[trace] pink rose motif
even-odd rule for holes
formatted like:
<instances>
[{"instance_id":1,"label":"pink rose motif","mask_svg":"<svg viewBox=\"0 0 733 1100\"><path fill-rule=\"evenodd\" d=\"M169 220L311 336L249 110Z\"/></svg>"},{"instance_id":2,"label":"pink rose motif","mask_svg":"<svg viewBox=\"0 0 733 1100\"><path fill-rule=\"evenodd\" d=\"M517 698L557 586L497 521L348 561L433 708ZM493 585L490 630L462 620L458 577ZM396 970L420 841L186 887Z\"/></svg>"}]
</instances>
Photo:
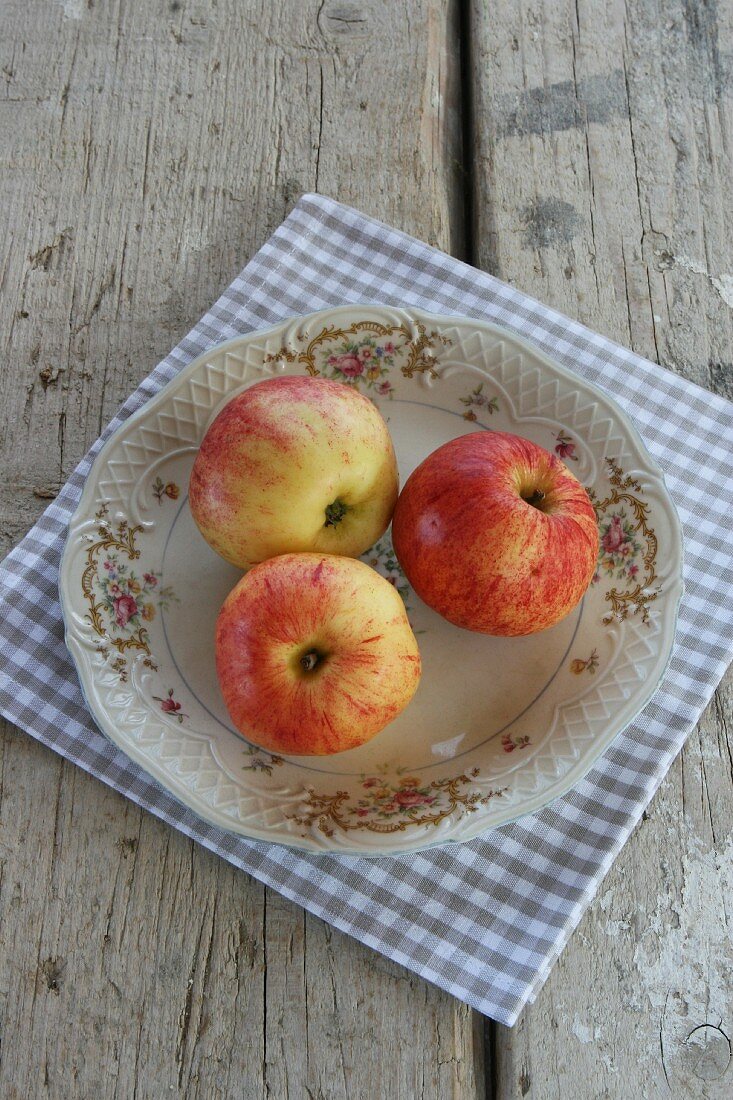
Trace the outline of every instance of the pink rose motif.
<instances>
[{"instance_id":1,"label":"pink rose motif","mask_svg":"<svg viewBox=\"0 0 733 1100\"><path fill-rule=\"evenodd\" d=\"M639 571L639 566L636 564L632 564L628 566L627 572L629 576L634 579Z\"/></svg>"},{"instance_id":2,"label":"pink rose motif","mask_svg":"<svg viewBox=\"0 0 733 1100\"><path fill-rule=\"evenodd\" d=\"M334 367L347 377L355 378L364 373L364 363L355 354L347 354L335 357Z\"/></svg>"},{"instance_id":3,"label":"pink rose motif","mask_svg":"<svg viewBox=\"0 0 733 1100\"><path fill-rule=\"evenodd\" d=\"M594 574L591 582L592 584L596 584L600 581L601 577L600 578L600 574L597 569Z\"/></svg>"},{"instance_id":4,"label":"pink rose motif","mask_svg":"<svg viewBox=\"0 0 733 1100\"><path fill-rule=\"evenodd\" d=\"M393 355L395 352L395 345L391 342L389 342L384 345L384 353L387 355Z\"/></svg>"},{"instance_id":5,"label":"pink rose motif","mask_svg":"<svg viewBox=\"0 0 733 1100\"><path fill-rule=\"evenodd\" d=\"M619 516L613 516L609 528L603 537L602 542L603 549L607 553L617 553L622 544L627 540L621 525L621 520Z\"/></svg>"},{"instance_id":6,"label":"pink rose motif","mask_svg":"<svg viewBox=\"0 0 733 1100\"><path fill-rule=\"evenodd\" d=\"M383 396L388 396L392 392L393 388L392 384L388 381L380 382L376 387L376 389L379 394Z\"/></svg>"},{"instance_id":7,"label":"pink rose motif","mask_svg":"<svg viewBox=\"0 0 733 1100\"><path fill-rule=\"evenodd\" d=\"M380 783L379 779L374 777L370 777L363 781L363 787L370 788L375 786Z\"/></svg>"},{"instance_id":8,"label":"pink rose motif","mask_svg":"<svg viewBox=\"0 0 733 1100\"><path fill-rule=\"evenodd\" d=\"M336 364L337 362L337 356L335 355L330 355L327 360L327 363L332 366Z\"/></svg>"},{"instance_id":9,"label":"pink rose motif","mask_svg":"<svg viewBox=\"0 0 733 1100\"><path fill-rule=\"evenodd\" d=\"M153 699L160 703L161 710L165 713L175 716L180 724L184 718L190 717L181 710L181 703L177 702L173 697L174 689L169 689L166 699L158 696L153 696ZM257 758L253 760L251 767L255 769L260 768L266 771L268 767L263 760Z\"/></svg>"},{"instance_id":10,"label":"pink rose motif","mask_svg":"<svg viewBox=\"0 0 733 1100\"><path fill-rule=\"evenodd\" d=\"M395 796L395 801L403 808L420 805L427 800L415 789L408 789L398 792Z\"/></svg>"},{"instance_id":11,"label":"pink rose motif","mask_svg":"<svg viewBox=\"0 0 733 1100\"><path fill-rule=\"evenodd\" d=\"M145 581L148 586L153 587L157 586L157 579L155 575L151 573L144 573L143 576Z\"/></svg>"},{"instance_id":12,"label":"pink rose motif","mask_svg":"<svg viewBox=\"0 0 733 1100\"><path fill-rule=\"evenodd\" d=\"M362 817L368 816L369 812L369 809L365 809L361 808L363 809L357 809L355 812L357 816Z\"/></svg>"},{"instance_id":13,"label":"pink rose motif","mask_svg":"<svg viewBox=\"0 0 733 1100\"><path fill-rule=\"evenodd\" d=\"M368 360L372 358L372 349L367 346L362 346L359 350L359 357L363 360Z\"/></svg>"},{"instance_id":14,"label":"pink rose motif","mask_svg":"<svg viewBox=\"0 0 733 1100\"><path fill-rule=\"evenodd\" d=\"M114 567L112 562L108 560L107 559L104 563L104 569L108 571L112 571Z\"/></svg>"},{"instance_id":15,"label":"pink rose motif","mask_svg":"<svg viewBox=\"0 0 733 1100\"><path fill-rule=\"evenodd\" d=\"M555 447L555 452L562 458L575 458L575 444L572 442L559 442Z\"/></svg>"},{"instance_id":16,"label":"pink rose motif","mask_svg":"<svg viewBox=\"0 0 733 1100\"><path fill-rule=\"evenodd\" d=\"M138 607L134 597L127 595L122 595L113 600L116 622L118 626L122 627L126 626L128 622L138 611Z\"/></svg>"}]
</instances>

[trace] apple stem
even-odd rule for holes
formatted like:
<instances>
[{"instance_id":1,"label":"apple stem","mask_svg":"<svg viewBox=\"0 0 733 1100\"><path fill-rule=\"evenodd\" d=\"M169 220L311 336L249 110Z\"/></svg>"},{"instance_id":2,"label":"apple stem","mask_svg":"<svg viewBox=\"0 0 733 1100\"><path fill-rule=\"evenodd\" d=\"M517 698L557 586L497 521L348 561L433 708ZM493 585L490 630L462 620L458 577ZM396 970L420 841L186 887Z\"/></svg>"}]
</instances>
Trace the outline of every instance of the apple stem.
<instances>
[{"instance_id":1,"label":"apple stem","mask_svg":"<svg viewBox=\"0 0 733 1100\"><path fill-rule=\"evenodd\" d=\"M545 493L537 487L530 496L524 496L523 499L529 504L534 507L539 508L540 504L545 498Z\"/></svg>"},{"instance_id":2,"label":"apple stem","mask_svg":"<svg viewBox=\"0 0 733 1100\"><path fill-rule=\"evenodd\" d=\"M348 510L346 505L341 500L337 499L330 504L325 509L326 520L324 526L328 527L331 526L335 527L339 524Z\"/></svg>"},{"instance_id":3,"label":"apple stem","mask_svg":"<svg viewBox=\"0 0 733 1100\"><path fill-rule=\"evenodd\" d=\"M320 656L314 649L301 656L300 663L305 672L309 672L314 671L320 660Z\"/></svg>"}]
</instances>

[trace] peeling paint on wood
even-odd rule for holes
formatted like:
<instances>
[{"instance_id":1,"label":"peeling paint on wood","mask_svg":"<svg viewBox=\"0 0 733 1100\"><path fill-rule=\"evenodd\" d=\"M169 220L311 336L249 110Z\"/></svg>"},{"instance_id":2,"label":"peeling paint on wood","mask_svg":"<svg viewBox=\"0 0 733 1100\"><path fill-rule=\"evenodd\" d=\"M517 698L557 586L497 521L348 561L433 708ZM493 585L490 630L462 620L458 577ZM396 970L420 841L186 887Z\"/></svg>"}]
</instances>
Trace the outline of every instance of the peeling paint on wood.
<instances>
[{"instance_id":1,"label":"peeling paint on wood","mask_svg":"<svg viewBox=\"0 0 733 1100\"><path fill-rule=\"evenodd\" d=\"M479 257L482 267L669 368L729 396L733 393L731 301L733 254L731 45L733 26L722 5L679 0L557 4L523 7L501 0L491 6L473 3ZM733 677L730 672L539 995L512 1030L492 1029L497 1094L503 1100L630 1099L728 1100L733 1093L729 1040L733 1035L733 940L730 927L733 890ZM557 205L538 216L549 195Z\"/></svg>"},{"instance_id":2,"label":"peeling paint on wood","mask_svg":"<svg viewBox=\"0 0 733 1100\"><path fill-rule=\"evenodd\" d=\"M3 209L6 225L0 318L6 343L0 407L8 410L0 487L0 548L7 549L23 535L128 392L190 327L304 190L318 188L480 265L695 381L733 397L731 202L733 30L725 5L688 0L534 3L431 0L394 6L385 0L218 3L215 14L197 2L59 0L39 7L9 0L0 48L4 81ZM447 996L291 906L6 726L0 737L0 1095L107 1098L132 1096L372 1098L484 1098L494 1078L501 1100L723 1098L731 1096L730 822L733 809L733 680L729 675L545 986L513 1031L489 1029L495 1068L484 1074L483 1022Z\"/></svg>"}]
</instances>

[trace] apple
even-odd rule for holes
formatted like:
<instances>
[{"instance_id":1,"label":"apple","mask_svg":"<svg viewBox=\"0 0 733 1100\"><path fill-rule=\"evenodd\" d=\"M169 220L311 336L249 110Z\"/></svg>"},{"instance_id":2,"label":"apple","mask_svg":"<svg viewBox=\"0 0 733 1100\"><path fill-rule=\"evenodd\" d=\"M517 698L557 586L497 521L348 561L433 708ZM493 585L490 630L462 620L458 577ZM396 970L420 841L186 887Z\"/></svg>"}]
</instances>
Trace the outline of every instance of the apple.
<instances>
[{"instance_id":1,"label":"apple","mask_svg":"<svg viewBox=\"0 0 733 1100\"><path fill-rule=\"evenodd\" d=\"M428 456L408 478L394 512L392 534L394 550L413 589L432 608L457 626L492 635L527 635L550 627L567 615L580 601L594 574L599 546L598 525L593 507L583 486L557 457L531 441L502 431L468 433L447 443Z\"/></svg>"},{"instance_id":2,"label":"apple","mask_svg":"<svg viewBox=\"0 0 733 1100\"><path fill-rule=\"evenodd\" d=\"M242 569L276 555L293 552L319 552L358 557L382 535L390 520L399 489L396 459L387 426L375 404L347 384L310 376L283 376L256 383L227 403L207 430L194 463L190 480L189 501L193 517L206 541L224 558Z\"/></svg>"},{"instance_id":3,"label":"apple","mask_svg":"<svg viewBox=\"0 0 733 1100\"><path fill-rule=\"evenodd\" d=\"M217 621L215 645L217 673L222 694L235 727L247 739L275 753L290 755L326 755L357 747L372 738L405 708L418 687L422 663L400 594L388 581L362 562L352 558L318 554L298 553L275 557L255 566L241 579L224 602Z\"/></svg>"}]
</instances>

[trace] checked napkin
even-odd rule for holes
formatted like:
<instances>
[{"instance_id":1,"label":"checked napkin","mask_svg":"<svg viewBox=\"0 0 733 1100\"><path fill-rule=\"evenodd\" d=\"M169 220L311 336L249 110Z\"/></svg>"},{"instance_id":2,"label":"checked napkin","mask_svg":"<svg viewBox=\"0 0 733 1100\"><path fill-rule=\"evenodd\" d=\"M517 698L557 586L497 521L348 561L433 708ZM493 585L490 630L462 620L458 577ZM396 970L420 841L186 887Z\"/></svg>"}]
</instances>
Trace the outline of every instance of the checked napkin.
<instances>
[{"instance_id":1,"label":"checked napkin","mask_svg":"<svg viewBox=\"0 0 733 1100\"><path fill-rule=\"evenodd\" d=\"M181 831L302 906L500 1022L511 1025L537 991L723 675L733 653L733 405L636 356L504 284L412 238L323 197L306 195L203 319L138 388L76 470L56 500L0 568L0 709L12 722ZM113 430L199 354L223 340L331 305L368 302L420 307L435 313L465 315L500 324L527 338L569 368L611 394L629 414L664 473L685 531L685 585L672 661L659 688L638 719L621 734L576 788L541 811L471 842L400 857L369 858L305 854L225 833L201 821L98 733L84 705L73 663L65 649L57 588L58 568L67 527L95 455Z\"/></svg>"}]
</instances>

